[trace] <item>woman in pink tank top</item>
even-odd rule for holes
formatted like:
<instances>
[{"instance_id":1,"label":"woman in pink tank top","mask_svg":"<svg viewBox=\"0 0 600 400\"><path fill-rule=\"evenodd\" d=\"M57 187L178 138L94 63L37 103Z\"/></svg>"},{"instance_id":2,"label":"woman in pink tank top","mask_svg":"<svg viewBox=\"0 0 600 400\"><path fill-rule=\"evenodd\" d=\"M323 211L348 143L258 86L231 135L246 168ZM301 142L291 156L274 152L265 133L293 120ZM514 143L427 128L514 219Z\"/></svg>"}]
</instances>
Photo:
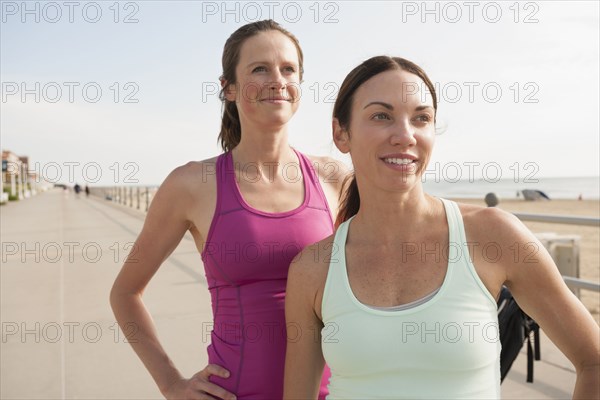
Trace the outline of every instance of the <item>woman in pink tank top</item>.
<instances>
[{"instance_id":1,"label":"woman in pink tank top","mask_svg":"<svg viewBox=\"0 0 600 400\"><path fill-rule=\"evenodd\" d=\"M292 260L306 246L325 238L333 232L333 217L337 211L338 194L346 172L344 165L330 158L308 157L288 145L288 123L298 108L303 70L303 55L297 39L274 21L268 20L245 25L232 34L225 44L222 61L223 67L221 99L224 103L220 140L224 153L217 157L199 162L191 162L177 168L166 178L155 196L136 244L136 260L126 261L111 290L111 305L121 328L132 322L137 326L136 341L131 343L166 399L234 399L281 399L283 395L283 380L287 335L316 335L320 332L290 332L285 322L284 304L288 270ZM213 326L208 352L209 365L189 378L182 376L159 343L154 325L140 298L149 280L189 229L201 254L212 302ZM325 368L318 397L325 398L330 371Z\"/></svg>"}]
</instances>

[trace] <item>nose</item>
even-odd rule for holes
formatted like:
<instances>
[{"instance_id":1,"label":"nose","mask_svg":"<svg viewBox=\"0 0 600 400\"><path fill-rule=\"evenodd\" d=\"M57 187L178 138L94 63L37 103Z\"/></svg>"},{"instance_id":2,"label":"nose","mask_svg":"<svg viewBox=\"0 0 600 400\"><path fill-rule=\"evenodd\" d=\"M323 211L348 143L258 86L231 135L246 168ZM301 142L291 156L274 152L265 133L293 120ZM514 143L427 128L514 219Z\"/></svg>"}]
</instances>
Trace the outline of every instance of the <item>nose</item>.
<instances>
[{"instance_id":1,"label":"nose","mask_svg":"<svg viewBox=\"0 0 600 400\"><path fill-rule=\"evenodd\" d=\"M271 78L272 79L269 83L269 88L272 90L279 90L285 88L286 84L286 80L282 74L278 69L274 69L274 71Z\"/></svg>"},{"instance_id":2,"label":"nose","mask_svg":"<svg viewBox=\"0 0 600 400\"><path fill-rule=\"evenodd\" d=\"M392 133L390 137L390 142L392 145L409 146L413 146L416 144L415 133L415 128L409 120L403 120L399 121L394 125Z\"/></svg>"}]
</instances>

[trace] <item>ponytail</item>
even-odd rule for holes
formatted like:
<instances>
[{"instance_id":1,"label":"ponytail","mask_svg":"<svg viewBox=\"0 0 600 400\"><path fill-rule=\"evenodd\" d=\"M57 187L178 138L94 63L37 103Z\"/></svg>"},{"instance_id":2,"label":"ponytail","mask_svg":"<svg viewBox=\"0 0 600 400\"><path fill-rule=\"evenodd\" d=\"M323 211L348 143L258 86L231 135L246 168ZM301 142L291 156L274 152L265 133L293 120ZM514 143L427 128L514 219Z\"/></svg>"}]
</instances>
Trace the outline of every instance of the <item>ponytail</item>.
<instances>
[{"instance_id":1,"label":"ponytail","mask_svg":"<svg viewBox=\"0 0 600 400\"><path fill-rule=\"evenodd\" d=\"M354 172L345 178L340 195L341 201L335 223L335 228L340 227L338 226L352 217L352 216L356 215L360 207L360 197L355 175Z\"/></svg>"},{"instance_id":2,"label":"ponytail","mask_svg":"<svg viewBox=\"0 0 600 400\"><path fill-rule=\"evenodd\" d=\"M219 134L218 139L224 152L230 151L240 143L241 137L241 128L239 116L236 104L235 102L224 100L223 105L223 113L220 133Z\"/></svg>"}]
</instances>

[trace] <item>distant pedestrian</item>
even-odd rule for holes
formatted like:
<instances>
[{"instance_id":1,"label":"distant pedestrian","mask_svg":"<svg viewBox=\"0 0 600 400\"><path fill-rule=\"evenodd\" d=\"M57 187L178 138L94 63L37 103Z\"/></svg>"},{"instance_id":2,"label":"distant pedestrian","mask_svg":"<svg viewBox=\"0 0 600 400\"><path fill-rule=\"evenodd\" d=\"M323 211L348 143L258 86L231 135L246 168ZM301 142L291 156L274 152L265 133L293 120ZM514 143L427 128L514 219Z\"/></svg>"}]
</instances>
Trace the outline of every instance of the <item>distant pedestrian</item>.
<instances>
[{"instance_id":1,"label":"distant pedestrian","mask_svg":"<svg viewBox=\"0 0 600 400\"><path fill-rule=\"evenodd\" d=\"M498 197L497 197L495 193L489 192L491 193L486 194L485 198L484 199L485 202L488 207L496 207L499 203Z\"/></svg>"},{"instance_id":2,"label":"distant pedestrian","mask_svg":"<svg viewBox=\"0 0 600 400\"><path fill-rule=\"evenodd\" d=\"M89 197L90 191L89 187L86 183L85 188L86 197Z\"/></svg>"},{"instance_id":3,"label":"distant pedestrian","mask_svg":"<svg viewBox=\"0 0 600 400\"><path fill-rule=\"evenodd\" d=\"M74 190L77 196L78 196L81 190L81 186L80 185L76 183L74 186Z\"/></svg>"}]
</instances>

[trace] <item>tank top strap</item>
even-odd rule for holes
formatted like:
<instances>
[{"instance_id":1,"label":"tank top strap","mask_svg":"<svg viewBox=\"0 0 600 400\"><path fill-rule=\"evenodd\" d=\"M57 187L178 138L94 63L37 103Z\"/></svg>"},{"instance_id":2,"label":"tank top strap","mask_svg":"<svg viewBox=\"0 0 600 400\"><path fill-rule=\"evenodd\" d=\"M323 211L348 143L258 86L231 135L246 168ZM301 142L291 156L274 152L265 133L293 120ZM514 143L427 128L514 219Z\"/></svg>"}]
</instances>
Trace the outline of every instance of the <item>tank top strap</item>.
<instances>
[{"instance_id":1,"label":"tank top strap","mask_svg":"<svg viewBox=\"0 0 600 400\"><path fill-rule=\"evenodd\" d=\"M449 232L449 264L453 264L451 260L459 260L464 262L468 259L470 259L469 248L467 241L462 215L456 202L442 198L438 198L443 202L447 216Z\"/></svg>"},{"instance_id":2,"label":"tank top strap","mask_svg":"<svg viewBox=\"0 0 600 400\"><path fill-rule=\"evenodd\" d=\"M233 164L233 159L229 150L218 157L216 165L217 187L217 194L218 212L219 214L231 212L243 208L238 199L235 179L236 179L235 170Z\"/></svg>"},{"instance_id":3,"label":"tank top strap","mask_svg":"<svg viewBox=\"0 0 600 400\"><path fill-rule=\"evenodd\" d=\"M299 159L304 177L307 183L306 186L307 190L306 196L309 196L307 206L316 209L327 211L328 214L331 215L328 203L321 185L318 174L308 157L300 152L294 149Z\"/></svg>"},{"instance_id":4,"label":"tank top strap","mask_svg":"<svg viewBox=\"0 0 600 400\"><path fill-rule=\"evenodd\" d=\"M332 318L349 304L353 302L344 283L347 278L345 247L347 239L349 224L353 217L340 224L335 232L332 246L332 250L322 298L321 309L323 320L325 322Z\"/></svg>"},{"instance_id":5,"label":"tank top strap","mask_svg":"<svg viewBox=\"0 0 600 400\"><path fill-rule=\"evenodd\" d=\"M451 200L440 198L445 206L448 222L449 231L448 268L448 274L452 273L454 278L450 283L456 293L465 292L477 287L490 302L493 307L496 307L496 302L479 276L472 261L472 257L467 240L466 235L463 218L457 203Z\"/></svg>"},{"instance_id":6,"label":"tank top strap","mask_svg":"<svg viewBox=\"0 0 600 400\"><path fill-rule=\"evenodd\" d=\"M449 234L448 238L449 240L450 252L453 248L462 250L463 246L466 245L466 237L464 231L464 226L461 214L456 203L453 201L442 198L439 198L442 202L445 208L448 224ZM453 259L450 255L449 259Z\"/></svg>"}]
</instances>

